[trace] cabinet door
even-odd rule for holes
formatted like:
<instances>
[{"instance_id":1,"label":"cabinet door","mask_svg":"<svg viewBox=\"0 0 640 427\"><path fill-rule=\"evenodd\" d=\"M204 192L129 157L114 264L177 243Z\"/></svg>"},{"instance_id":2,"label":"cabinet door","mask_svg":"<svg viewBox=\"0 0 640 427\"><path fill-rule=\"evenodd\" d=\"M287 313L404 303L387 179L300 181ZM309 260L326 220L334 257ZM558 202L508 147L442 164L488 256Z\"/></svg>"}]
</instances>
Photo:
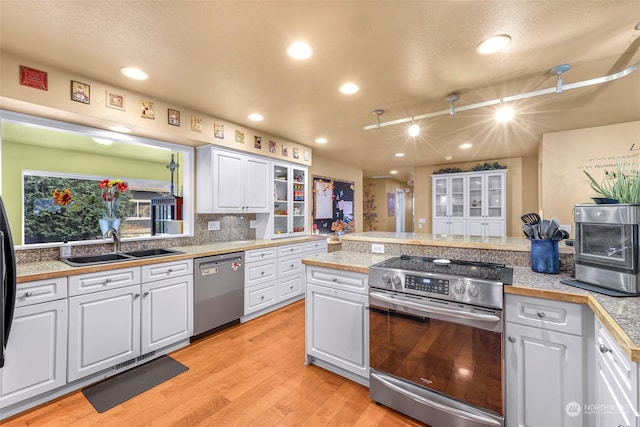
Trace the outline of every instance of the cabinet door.
<instances>
[{"instance_id":1,"label":"cabinet door","mask_svg":"<svg viewBox=\"0 0 640 427\"><path fill-rule=\"evenodd\" d=\"M245 175L245 196L244 205L246 208L246 212L253 213L268 213L271 209L270 202L271 198L269 188L269 166L270 162L268 160L255 157L247 157L246 160L244 173Z\"/></svg>"},{"instance_id":2,"label":"cabinet door","mask_svg":"<svg viewBox=\"0 0 640 427\"><path fill-rule=\"evenodd\" d=\"M435 234L449 234L449 223L448 219L441 220L437 220L434 218L432 226L432 233Z\"/></svg>"},{"instance_id":3,"label":"cabinet door","mask_svg":"<svg viewBox=\"0 0 640 427\"><path fill-rule=\"evenodd\" d=\"M467 233L467 221L465 220L458 220L452 219L449 224L449 234L456 235L466 235Z\"/></svg>"},{"instance_id":4,"label":"cabinet door","mask_svg":"<svg viewBox=\"0 0 640 427\"><path fill-rule=\"evenodd\" d=\"M299 274L292 276L288 276L278 281L277 288L277 294L278 301L282 301L300 295L304 294L304 276Z\"/></svg>"},{"instance_id":5,"label":"cabinet door","mask_svg":"<svg viewBox=\"0 0 640 427\"><path fill-rule=\"evenodd\" d=\"M466 230L468 235L473 236L485 236L485 222L481 219L469 219L467 222L467 228Z\"/></svg>"},{"instance_id":6,"label":"cabinet door","mask_svg":"<svg viewBox=\"0 0 640 427\"><path fill-rule=\"evenodd\" d=\"M307 169L305 168L295 166L291 166L292 185L290 189L290 198L291 202L290 217L291 218L289 232L294 235L299 235L306 234L307 220L306 221L307 203Z\"/></svg>"},{"instance_id":7,"label":"cabinet door","mask_svg":"<svg viewBox=\"0 0 640 427\"><path fill-rule=\"evenodd\" d=\"M307 284L306 299L306 353L310 355L365 378L369 377L369 336L368 295L359 294L337 290L311 284Z\"/></svg>"},{"instance_id":8,"label":"cabinet door","mask_svg":"<svg viewBox=\"0 0 640 427\"><path fill-rule=\"evenodd\" d=\"M456 176L450 178L450 182L449 186L450 190L450 205L449 210L451 218L463 218L466 216L465 209L465 176Z\"/></svg>"},{"instance_id":9,"label":"cabinet door","mask_svg":"<svg viewBox=\"0 0 640 427\"><path fill-rule=\"evenodd\" d=\"M630 402L626 400L624 395L616 383L602 358L596 355L596 386L595 395L596 403L593 414L595 427L615 427L622 426L627 427L636 426L638 421L637 417L632 408Z\"/></svg>"},{"instance_id":10,"label":"cabinet door","mask_svg":"<svg viewBox=\"0 0 640 427\"><path fill-rule=\"evenodd\" d=\"M584 425L583 409L584 395L584 378L582 341L581 337L506 322L505 340L506 388L506 419L509 426L546 427L552 426L557 427L570 426L580 427ZM579 414L574 413L575 406L580 409Z\"/></svg>"},{"instance_id":11,"label":"cabinet door","mask_svg":"<svg viewBox=\"0 0 640 427\"><path fill-rule=\"evenodd\" d=\"M68 361L68 381L70 382L134 358L140 355L140 285L137 285L69 298L69 332Z\"/></svg>"},{"instance_id":12,"label":"cabinet door","mask_svg":"<svg viewBox=\"0 0 640 427\"><path fill-rule=\"evenodd\" d=\"M468 199L467 203L468 209L468 219L474 219L483 218L484 216L483 210L485 197L485 189L484 174L474 174L468 176Z\"/></svg>"},{"instance_id":13,"label":"cabinet door","mask_svg":"<svg viewBox=\"0 0 640 427\"><path fill-rule=\"evenodd\" d=\"M484 202L485 209L484 214L487 218L496 219L505 219L505 171L498 171L496 172L491 172L486 174L486 196Z\"/></svg>"},{"instance_id":14,"label":"cabinet door","mask_svg":"<svg viewBox=\"0 0 640 427\"><path fill-rule=\"evenodd\" d=\"M178 277L142 284L141 343L142 349L141 353L145 354L193 336L193 275Z\"/></svg>"},{"instance_id":15,"label":"cabinet door","mask_svg":"<svg viewBox=\"0 0 640 427\"><path fill-rule=\"evenodd\" d=\"M449 214L448 211L448 189L449 183L447 177L433 177L433 191L433 206L434 230L435 226L436 218L447 218ZM434 231L435 234L445 234L447 233L437 233Z\"/></svg>"},{"instance_id":16,"label":"cabinet door","mask_svg":"<svg viewBox=\"0 0 640 427\"><path fill-rule=\"evenodd\" d=\"M0 371L0 408L8 406L64 385L66 380L67 338L67 299L16 308L14 320L7 346L5 366Z\"/></svg>"},{"instance_id":17,"label":"cabinet door","mask_svg":"<svg viewBox=\"0 0 640 427\"><path fill-rule=\"evenodd\" d=\"M211 184L213 188L213 211L216 213L241 213L244 206L244 189L243 164L244 156L240 154L230 152L214 150L213 155L213 181Z\"/></svg>"}]
</instances>

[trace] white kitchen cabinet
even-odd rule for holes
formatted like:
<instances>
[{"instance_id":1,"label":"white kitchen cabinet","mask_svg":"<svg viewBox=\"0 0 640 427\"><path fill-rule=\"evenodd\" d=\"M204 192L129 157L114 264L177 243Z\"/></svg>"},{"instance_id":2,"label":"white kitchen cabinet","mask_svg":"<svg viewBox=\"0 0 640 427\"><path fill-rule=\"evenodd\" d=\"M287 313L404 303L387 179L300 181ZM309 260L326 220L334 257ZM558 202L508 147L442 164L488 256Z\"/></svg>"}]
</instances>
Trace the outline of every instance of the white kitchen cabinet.
<instances>
[{"instance_id":1,"label":"white kitchen cabinet","mask_svg":"<svg viewBox=\"0 0 640 427\"><path fill-rule=\"evenodd\" d=\"M69 298L69 314L68 381L71 382L88 375L127 361L140 355L140 285L135 285L77 296Z\"/></svg>"},{"instance_id":2,"label":"white kitchen cabinet","mask_svg":"<svg viewBox=\"0 0 640 427\"><path fill-rule=\"evenodd\" d=\"M0 408L7 407L62 386L66 384L67 348L67 320L68 310L66 277L56 279L35 281L18 285L16 307L10 335L7 345L5 365L0 371Z\"/></svg>"},{"instance_id":3,"label":"white kitchen cabinet","mask_svg":"<svg viewBox=\"0 0 640 427\"><path fill-rule=\"evenodd\" d=\"M197 152L197 213L268 213L272 211L270 188L270 163L268 159L236 152L207 147L198 147Z\"/></svg>"},{"instance_id":4,"label":"white kitchen cabinet","mask_svg":"<svg viewBox=\"0 0 640 427\"><path fill-rule=\"evenodd\" d=\"M353 380L361 384L368 385L369 375L369 323L367 274L350 272L306 265L305 340L307 365L312 363Z\"/></svg>"},{"instance_id":5,"label":"white kitchen cabinet","mask_svg":"<svg viewBox=\"0 0 640 427\"><path fill-rule=\"evenodd\" d=\"M469 173L467 176L467 198L466 203L467 211L466 215L467 219L467 234L479 236L494 236L501 237L506 235L506 169Z\"/></svg>"},{"instance_id":6,"label":"white kitchen cabinet","mask_svg":"<svg viewBox=\"0 0 640 427\"><path fill-rule=\"evenodd\" d=\"M595 356L595 391L594 395L595 403L591 408L587 406L584 411L590 410L587 416L593 418L592 426L598 427L621 426L635 426L640 425L640 420L638 410L638 365L627 358L623 352L600 321L595 317L595 345L592 351Z\"/></svg>"},{"instance_id":7,"label":"white kitchen cabinet","mask_svg":"<svg viewBox=\"0 0 640 427\"><path fill-rule=\"evenodd\" d=\"M165 279L142 284L141 345L141 354L146 354L182 340L188 340L193 334L193 274L189 274ZM188 260L191 264L193 260Z\"/></svg>"},{"instance_id":8,"label":"white kitchen cabinet","mask_svg":"<svg viewBox=\"0 0 640 427\"><path fill-rule=\"evenodd\" d=\"M441 174L432 176L433 211L432 228L432 234L443 234L466 235L465 203L466 198L465 195L466 182L465 175L461 173L457 174Z\"/></svg>"},{"instance_id":9,"label":"white kitchen cabinet","mask_svg":"<svg viewBox=\"0 0 640 427\"><path fill-rule=\"evenodd\" d=\"M506 389L506 426L546 427L551 426L559 427L584 426L585 383L584 346L582 335L582 305L506 294L505 359Z\"/></svg>"},{"instance_id":10,"label":"white kitchen cabinet","mask_svg":"<svg viewBox=\"0 0 640 427\"><path fill-rule=\"evenodd\" d=\"M272 162L272 186L273 190L272 209L269 215L257 215L256 235L266 239L282 237L289 237L307 234L307 204L309 195L307 190L308 172L307 168L293 164Z\"/></svg>"}]
</instances>

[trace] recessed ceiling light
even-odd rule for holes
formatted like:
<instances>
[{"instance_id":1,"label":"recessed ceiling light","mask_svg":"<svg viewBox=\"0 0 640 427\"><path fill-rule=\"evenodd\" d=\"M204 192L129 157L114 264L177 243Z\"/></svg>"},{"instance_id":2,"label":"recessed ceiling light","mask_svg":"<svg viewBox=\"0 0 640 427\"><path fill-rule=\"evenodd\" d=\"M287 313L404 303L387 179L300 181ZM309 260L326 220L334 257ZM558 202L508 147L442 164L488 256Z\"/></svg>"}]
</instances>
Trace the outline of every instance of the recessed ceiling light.
<instances>
[{"instance_id":1,"label":"recessed ceiling light","mask_svg":"<svg viewBox=\"0 0 640 427\"><path fill-rule=\"evenodd\" d=\"M398 171L396 170L391 170L390 173L391 174L393 175L398 173Z\"/></svg>"},{"instance_id":2,"label":"recessed ceiling light","mask_svg":"<svg viewBox=\"0 0 640 427\"><path fill-rule=\"evenodd\" d=\"M125 133L131 133L132 131L131 129L123 126L119 126L118 125L114 126L110 126L109 129L116 132Z\"/></svg>"},{"instance_id":3,"label":"recessed ceiling light","mask_svg":"<svg viewBox=\"0 0 640 427\"><path fill-rule=\"evenodd\" d=\"M453 156L447 156L446 155L445 160L449 161L453 159Z\"/></svg>"},{"instance_id":4,"label":"recessed ceiling light","mask_svg":"<svg viewBox=\"0 0 640 427\"><path fill-rule=\"evenodd\" d=\"M396 152L395 157L404 157L405 155L405 153L397 153Z\"/></svg>"},{"instance_id":5,"label":"recessed ceiling light","mask_svg":"<svg viewBox=\"0 0 640 427\"><path fill-rule=\"evenodd\" d=\"M640 21L636 24L635 28L636 30L640 30Z\"/></svg>"},{"instance_id":6,"label":"recessed ceiling light","mask_svg":"<svg viewBox=\"0 0 640 427\"><path fill-rule=\"evenodd\" d=\"M139 80L147 80L150 76L145 72L140 69L133 67L124 67L120 69L120 70L122 74L132 79Z\"/></svg>"},{"instance_id":7,"label":"recessed ceiling light","mask_svg":"<svg viewBox=\"0 0 640 427\"><path fill-rule=\"evenodd\" d=\"M322 137L315 139L315 142L319 144L323 144L327 143L327 139Z\"/></svg>"},{"instance_id":8,"label":"recessed ceiling light","mask_svg":"<svg viewBox=\"0 0 640 427\"><path fill-rule=\"evenodd\" d=\"M253 113L249 115L248 118L253 121L260 121L264 120L264 117L258 113Z\"/></svg>"},{"instance_id":9,"label":"recessed ceiling light","mask_svg":"<svg viewBox=\"0 0 640 427\"><path fill-rule=\"evenodd\" d=\"M97 143L101 145L110 145L115 141L111 140L102 138L93 137L92 139Z\"/></svg>"},{"instance_id":10,"label":"recessed ceiling light","mask_svg":"<svg viewBox=\"0 0 640 427\"><path fill-rule=\"evenodd\" d=\"M499 122L503 123L508 122L512 120L515 114L515 113L514 109L510 106L502 106L496 110L495 117L495 119Z\"/></svg>"},{"instance_id":11,"label":"recessed ceiling light","mask_svg":"<svg viewBox=\"0 0 640 427\"><path fill-rule=\"evenodd\" d=\"M504 49L510 44L511 38L509 35L503 34L501 35L496 35L489 38L480 43L476 48L476 51L480 54L490 54L498 52Z\"/></svg>"},{"instance_id":12,"label":"recessed ceiling light","mask_svg":"<svg viewBox=\"0 0 640 427\"><path fill-rule=\"evenodd\" d=\"M339 89L341 93L346 94L353 94L359 91L359 87L354 83L350 82L343 84Z\"/></svg>"},{"instance_id":13,"label":"recessed ceiling light","mask_svg":"<svg viewBox=\"0 0 640 427\"><path fill-rule=\"evenodd\" d=\"M310 46L306 43L302 41L299 41L294 43L288 48L287 52L290 57L297 60L303 60L309 58L312 54L312 50Z\"/></svg>"},{"instance_id":14,"label":"recessed ceiling light","mask_svg":"<svg viewBox=\"0 0 640 427\"><path fill-rule=\"evenodd\" d=\"M410 136L415 137L420 134L420 129L419 125L415 124L412 124L409 128L408 132Z\"/></svg>"},{"instance_id":15,"label":"recessed ceiling light","mask_svg":"<svg viewBox=\"0 0 640 427\"><path fill-rule=\"evenodd\" d=\"M472 147L472 144L468 143L464 143L459 146L459 148L465 150L463 149L468 149Z\"/></svg>"}]
</instances>

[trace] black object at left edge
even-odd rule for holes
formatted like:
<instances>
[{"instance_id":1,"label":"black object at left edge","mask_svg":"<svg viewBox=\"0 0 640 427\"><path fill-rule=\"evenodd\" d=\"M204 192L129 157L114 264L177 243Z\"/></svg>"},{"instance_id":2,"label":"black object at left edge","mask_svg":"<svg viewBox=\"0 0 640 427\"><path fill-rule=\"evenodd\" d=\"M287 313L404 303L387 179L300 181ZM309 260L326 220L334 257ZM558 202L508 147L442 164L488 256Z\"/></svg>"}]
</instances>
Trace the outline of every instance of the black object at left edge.
<instances>
[{"instance_id":1,"label":"black object at left edge","mask_svg":"<svg viewBox=\"0 0 640 427\"><path fill-rule=\"evenodd\" d=\"M1 346L0 351L0 368L4 367L5 357L5 352L13 319L15 306L17 281L15 252L12 237L4 204L0 196L0 233L2 241L2 269L3 277L2 294L0 300L2 315L0 329L0 334L2 334L0 341Z\"/></svg>"}]
</instances>

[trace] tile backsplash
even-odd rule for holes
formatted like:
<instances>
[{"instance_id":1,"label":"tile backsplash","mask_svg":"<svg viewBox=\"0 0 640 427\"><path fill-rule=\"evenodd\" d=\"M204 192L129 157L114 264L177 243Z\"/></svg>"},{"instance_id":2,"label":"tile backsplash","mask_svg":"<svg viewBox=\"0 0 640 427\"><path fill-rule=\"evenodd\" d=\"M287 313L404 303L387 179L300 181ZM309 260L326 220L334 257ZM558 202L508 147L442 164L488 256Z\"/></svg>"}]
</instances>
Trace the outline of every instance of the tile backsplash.
<instances>
[{"instance_id":1,"label":"tile backsplash","mask_svg":"<svg viewBox=\"0 0 640 427\"><path fill-rule=\"evenodd\" d=\"M171 247L204 244L214 242L245 240L254 240L256 236L256 231L250 227L250 221L256 219L255 214L244 214L240 215L228 214L197 214L195 218L194 235L190 237L183 237L148 240L124 241L121 246L121 251L127 251L154 248L166 248ZM59 258L59 247L54 248L22 249L16 249L16 259L18 264L31 262L55 260ZM72 246L72 256L92 255L113 251L113 244L92 244ZM207 226L209 221L220 221L220 230L210 231Z\"/></svg>"}]
</instances>

